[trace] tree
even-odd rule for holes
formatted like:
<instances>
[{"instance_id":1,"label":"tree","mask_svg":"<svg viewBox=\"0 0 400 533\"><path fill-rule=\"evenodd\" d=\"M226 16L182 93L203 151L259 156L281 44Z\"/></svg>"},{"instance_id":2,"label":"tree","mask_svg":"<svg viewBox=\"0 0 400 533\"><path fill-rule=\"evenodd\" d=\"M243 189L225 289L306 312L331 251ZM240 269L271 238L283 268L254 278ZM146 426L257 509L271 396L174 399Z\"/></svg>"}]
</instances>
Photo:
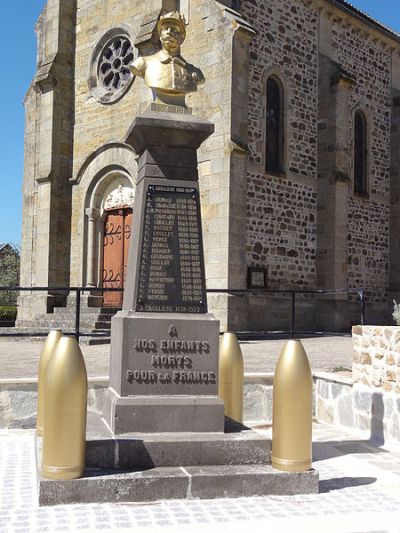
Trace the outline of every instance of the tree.
<instances>
[{"instance_id":1,"label":"tree","mask_svg":"<svg viewBox=\"0 0 400 533\"><path fill-rule=\"evenodd\" d=\"M11 286L17 286L19 283L20 261L20 250L18 246L10 244L0 244L0 287ZM18 293L15 291L0 291L0 305L16 305Z\"/></svg>"}]
</instances>

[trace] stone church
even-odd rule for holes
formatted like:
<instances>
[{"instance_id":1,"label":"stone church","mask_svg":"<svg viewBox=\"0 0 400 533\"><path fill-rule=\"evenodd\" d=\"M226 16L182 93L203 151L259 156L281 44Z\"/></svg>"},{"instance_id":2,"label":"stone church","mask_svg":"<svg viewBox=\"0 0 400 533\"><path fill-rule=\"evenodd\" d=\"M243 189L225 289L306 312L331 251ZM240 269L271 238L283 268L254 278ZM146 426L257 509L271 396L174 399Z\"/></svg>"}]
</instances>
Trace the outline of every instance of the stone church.
<instances>
[{"instance_id":1,"label":"stone church","mask_svg":"<svg viewBox=\"0 0 400 533\"><path fill-rule=\"evenodd\" d=\"M87 286L83 307L117 308L122 302L118 293L99 294L95 287L123 287L131 227L136 223L133 202L135 195L136 154L125 138L133 119L150 105L151 94L140 79L135 79L128 67L139 56L153 54L158 45L157 22L161 13L178 9L186 18L188 36L183 46L183 56L202 69L207 81L188 101L195 114L215 123L215 132L200 150L199 165L207 284L208 289L252 289L254 294L241 296L218 293L209 294L209 308L221 321L221 330L262 330L286 328L290 320L290 297L285 294L257 295L257 289L328 289L344 291L317 298L313 295L298 296L298 319L300 328L345 329L359 320L357 295L345 291L363 288L367 293L367 321L381 323L390 320L391 302L400 292L400 36L342 0L48 0L37 24L38 49L36 74L26 95L25 170L23 186L23 224L21 286L46 287ZM19 325L30 324L54 312L55 307L72 307L74 298L51 289L40 293L22 293L19 299Z\"/></svg>"}]
</instances>

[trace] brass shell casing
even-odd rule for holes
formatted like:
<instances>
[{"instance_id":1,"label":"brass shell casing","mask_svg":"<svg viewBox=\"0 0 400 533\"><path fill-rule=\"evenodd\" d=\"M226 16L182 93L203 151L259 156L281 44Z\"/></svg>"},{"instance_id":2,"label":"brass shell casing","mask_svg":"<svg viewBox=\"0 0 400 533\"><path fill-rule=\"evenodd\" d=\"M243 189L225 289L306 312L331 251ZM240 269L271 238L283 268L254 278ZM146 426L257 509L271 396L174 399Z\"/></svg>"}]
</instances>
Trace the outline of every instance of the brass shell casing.
<instances>
[{"instance_id":1,"label":"brass shell casing","mask_svg":"<svg viewBox=\"0 0 400 533\"><path fill-rule=\"evenodd\" d=\"M272 441L272 466L277 469L290 472L302 472L312 469L312 399L313 383L311 370L307 355L300 341L296 340L291 340L286 343L278 361L275 373L273 391L273 418Z\"/></svg>"},{"instance_id":2,"label":"brass shell casing","mask_svg":"<svg viewBox=\"0 0 400 533\"><path fill-rule=\"evenodd\" d=\"M224 401L225 411L225 416L239 422L243 422L243 395L244 373L243 355L238 341L235 334L231 333L225 333L220 340L219 367L219 396Z\"/></svg>"},{"instance_id":3,"label":"brass shell casing","mask_svg":"<svg viewBox=\"0 0 400 533\"><path fill-rule=\"evenodd\" d=\"M44 394L44 384L48 366L51 356L52 356L57 345L62 336L62 332L59 330L51 330L48 335L43 347L40 357L39 363L38 382L37 414L36 432L40 436L42 435L43 429Z\"/></svg>"},{"instance_id":4,"label":"brass shell casing","mask_svg":"<svg viewBox=\"0 0 400 533\"><path fill-rule=\"evenodd\" d=\"M42 475L47 478L61 480L78 478L82 476L85 468L86 434L87 399L87 373L82 353L77 342L74 338L62 337L57 346L49 363L45 380L44 397L43 448L42 459Z\"/></svg>"}]
</instances>

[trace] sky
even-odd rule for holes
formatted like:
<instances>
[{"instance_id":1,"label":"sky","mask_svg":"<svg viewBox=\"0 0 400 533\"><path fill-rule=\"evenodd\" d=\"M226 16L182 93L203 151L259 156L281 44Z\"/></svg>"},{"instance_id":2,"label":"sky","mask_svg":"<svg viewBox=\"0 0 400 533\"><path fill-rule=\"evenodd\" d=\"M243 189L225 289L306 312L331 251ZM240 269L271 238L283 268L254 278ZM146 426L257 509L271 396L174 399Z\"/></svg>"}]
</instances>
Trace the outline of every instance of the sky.
<instances>
[{"instance_id":1,"label":"sky","mask_svg":"<svg viewBox=\"0 0 400 533\"><path fill-rule=\"evenodd\" d=\"M0 215L0 242L9 242L20 245L21 240L22 196L24 121L23 99L34 75L36 60L36 36L33 28L46 0L15 0L10 2L3 2L0 24L0 32L3 44L2 62L0 68L0 118L2 126L0 136L0 155L1 159L0 172L0 184L2 189ZM366 12L386 25L400 32L400 9L399 0L351 0L354 6Z\"/></svg>"}]
</instances>

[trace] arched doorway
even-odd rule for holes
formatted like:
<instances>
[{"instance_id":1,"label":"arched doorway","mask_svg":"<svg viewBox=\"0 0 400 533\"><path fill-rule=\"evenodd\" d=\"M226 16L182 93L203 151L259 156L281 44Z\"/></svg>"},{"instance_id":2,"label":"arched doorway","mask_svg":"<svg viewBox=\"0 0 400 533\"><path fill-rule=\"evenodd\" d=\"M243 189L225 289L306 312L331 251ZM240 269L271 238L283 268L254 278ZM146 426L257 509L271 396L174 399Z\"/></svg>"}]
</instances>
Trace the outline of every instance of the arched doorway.
<instances>
[{"instance_id":1,"label":"arched doorway","mask_svg":"<svg viewBox=\"0 0 400 533\"><path fill-rule=\"evenodd\" d=\"M132 190L120 184L108 194L104 205L103 221L104 219L103 238L102 263L102 286L105 288L124 288L125 283L131 234L133 216L132 205ZM121 307L123 299L123 292L114 291L116 292L104 292L103 297L103 305L106 307Z\"/></svg>"},{"instance_id":2,"label":"arched doorway","mask_svg":"<svg viewBox=\"0 0 400 533\"><path fill-rule=\"evenodd\" d=\"M118 230L119 223L111 217L122 210L123 227L121 227L123 234L123 264L127 262L129 237L130 232L127 226L131 226L130 218L132 214L135 192L135 178L137 171L136 154L129 146L117 143L110 143L99 148L88 160L79 172L79 178L77 192L84 194L84 223L77 228L81 236L81 247L72 248L71 256L76 268L75 283L86 287L91 290L87 300L88 307L101 307L103 303L103 293L95 290L105 285L110 287L123 285L124 276L103 275L103 270L111 270L108 266L109 258L107 246L105 250L105 233L110 233L106 241L110 242L115 231L115 221ZM106 300L106 305L122 304L122 292L118 301ZM80 196L76 193L75 209L77 218ZM110 221L114 226L114 231L110 226L110 231L105 227L110 225ZM118 240L118 231L114 238ZM125 267L119 267L121 273ZM115 267L111 265L112 269L115 274Z\"/></svg>"}]
</instances>

